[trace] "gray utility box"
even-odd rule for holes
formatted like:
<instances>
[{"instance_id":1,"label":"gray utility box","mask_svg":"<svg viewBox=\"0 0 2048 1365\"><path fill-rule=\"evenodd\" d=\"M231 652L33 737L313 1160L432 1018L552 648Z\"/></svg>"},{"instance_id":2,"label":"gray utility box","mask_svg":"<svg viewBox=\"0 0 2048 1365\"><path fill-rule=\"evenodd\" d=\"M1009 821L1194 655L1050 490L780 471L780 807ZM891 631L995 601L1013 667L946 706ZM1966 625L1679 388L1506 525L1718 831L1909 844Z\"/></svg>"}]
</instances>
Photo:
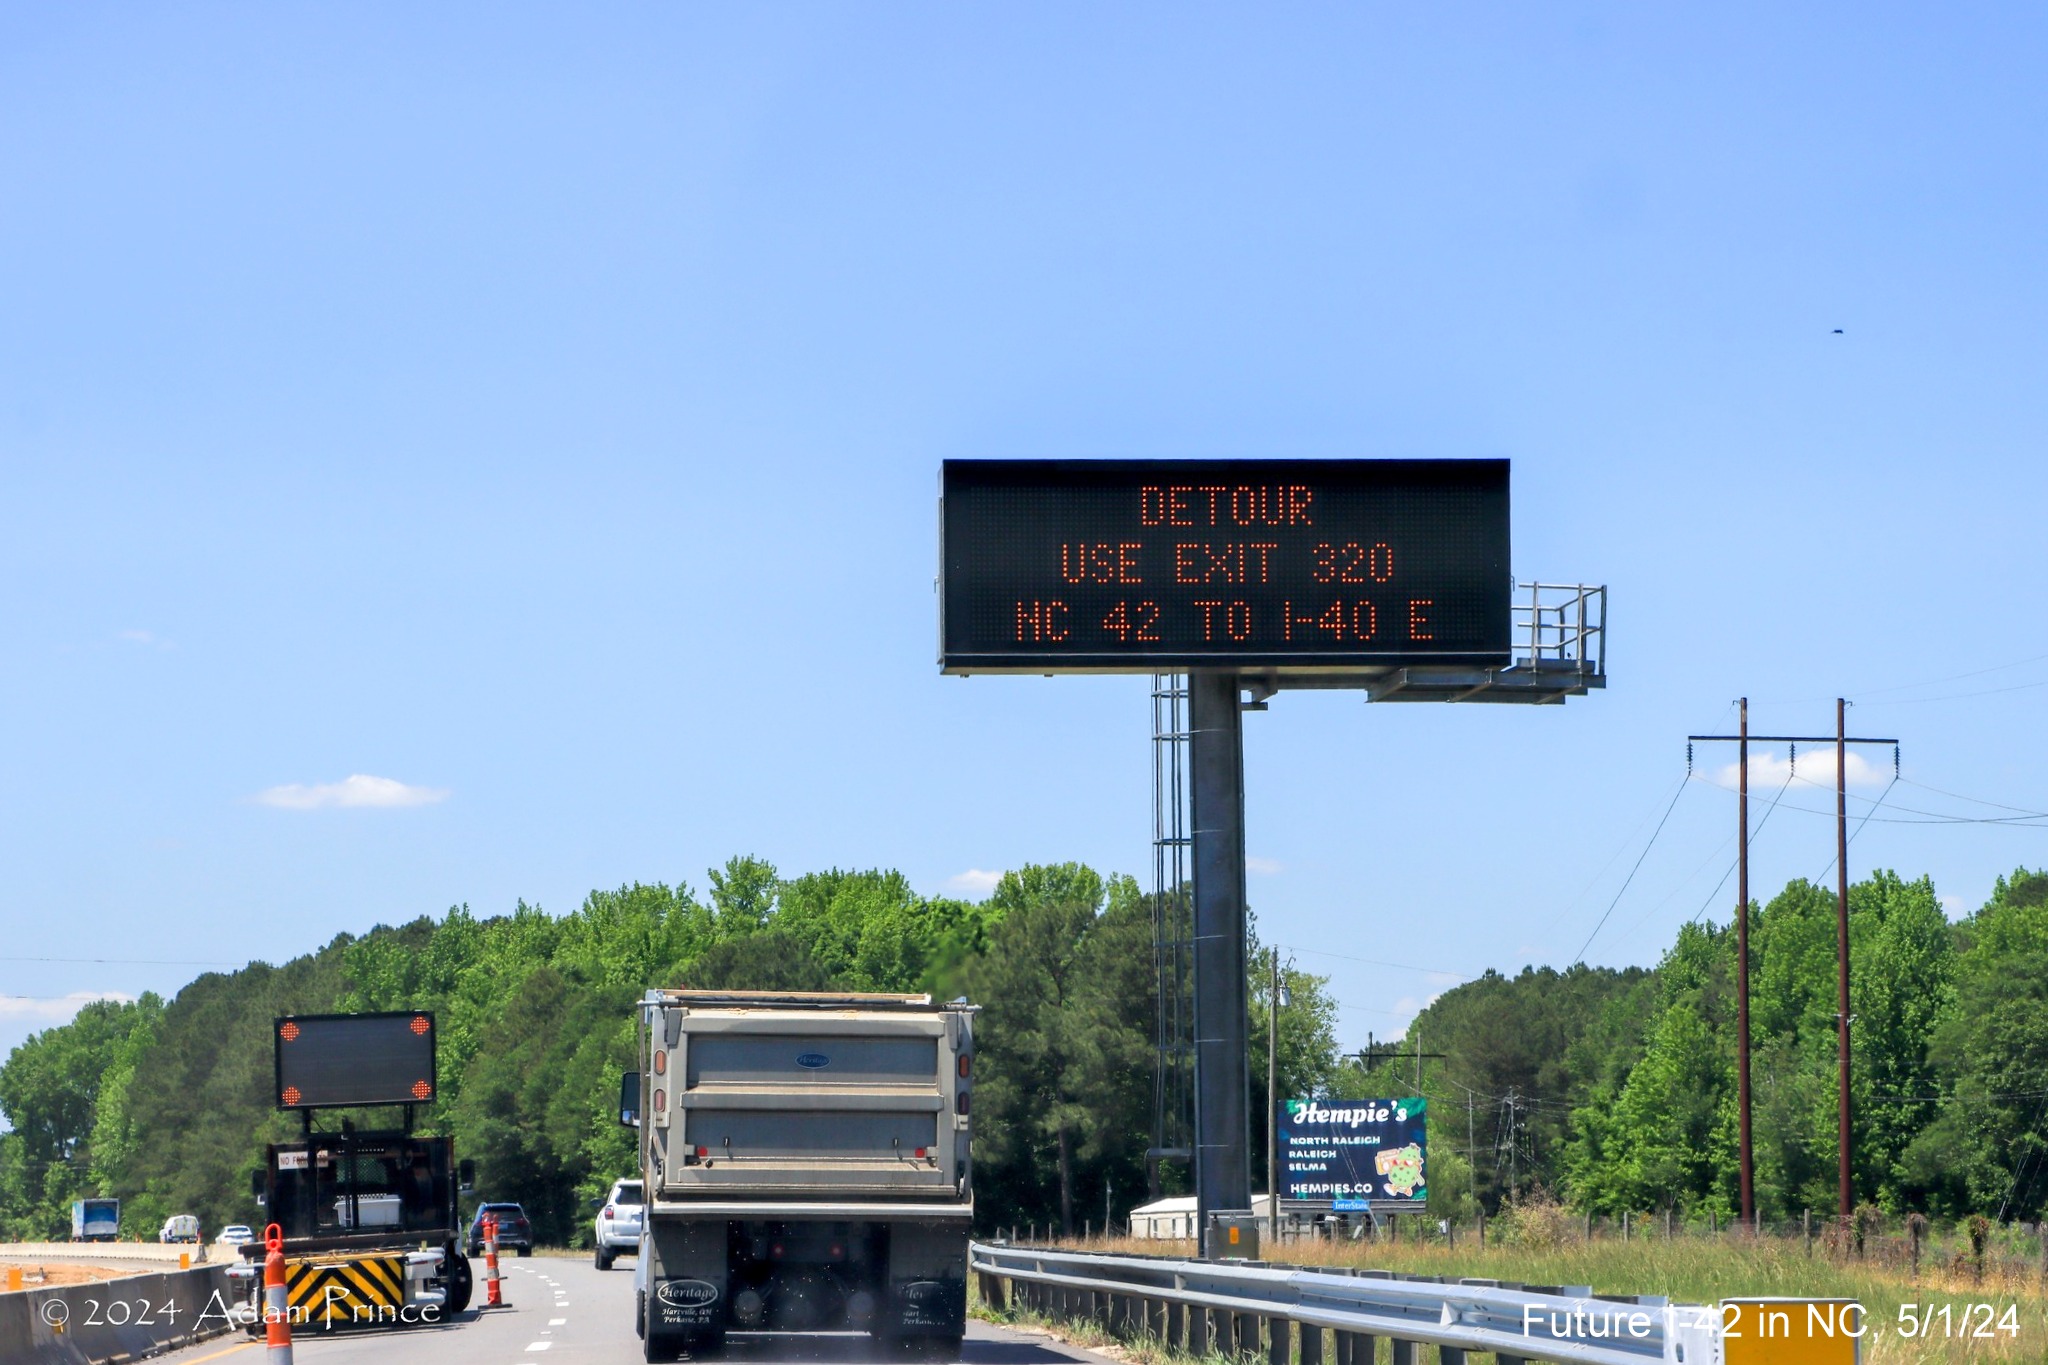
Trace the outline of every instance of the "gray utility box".
<instances>
[{"instance_id":1,"label":"gray utility box","mask_svg":"<svg viewBox=\"0 0 2048 1365\"><path fill-rule=\"evenodd\" d=\"M637 1114L647 1202L638 1272L640 1325L650 1360L713 1345L729 1330L864 1330L884 1338L957 1338L964 1332L967 1244L973 1211L970 1136L974 1009L963 1002L935 1006L928 996L650 991L642 1003L644 1057Z\"/></svg>"},{"instance_id":2,"label":"gray utility box","mask_svg":"<svg viewBox=\"0 0 2048 1365\"><path fill-rule=\"evenodd\" d=\"M1209 1215L1206 1257L1213 1260L1230 1259L1259 1260L1259 1218L1250 1210L1213 1210Z\"/></svg>"}]
</instances>

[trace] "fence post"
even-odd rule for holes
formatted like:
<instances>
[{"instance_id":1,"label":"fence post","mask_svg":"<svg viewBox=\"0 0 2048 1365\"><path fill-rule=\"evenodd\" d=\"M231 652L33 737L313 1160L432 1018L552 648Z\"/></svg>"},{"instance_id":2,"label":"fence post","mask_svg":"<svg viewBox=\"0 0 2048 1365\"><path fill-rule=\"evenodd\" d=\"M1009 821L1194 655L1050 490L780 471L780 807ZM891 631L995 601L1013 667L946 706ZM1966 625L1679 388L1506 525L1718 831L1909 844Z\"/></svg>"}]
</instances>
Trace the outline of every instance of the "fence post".
<instances>
[{"instance_id":1,"label":"fence post","mask_svg":"<svg viewBox=\"0 0 2048 1365\"><path fill-rule=\"evenodd\" d=\"M1479 1246L1483 1248L1486 1243L1486 1217L1482 1208L1477 1211L1476 1218L1476 1239Z\"/></svg>"},{"instance_id":2,"label":"fence post","mask_svg":"<svg viewBox=\"0 0 2048 1365\"><path fill-rule=\"evenodd\" d=\"M1632 1214L1625 1209L1622 1220L1622 1240L1625 1245L1630 1241Z\"/></svg>"},{"instance_id":3,"label":"fence post","mask_svg":"<svg viewBox=\"0 0 2048 1365\"><path fill-rule=\"evenodd\" d=\"M1812 1240L1811 1209L1805 1209L1802 1214L1802 1227L1805 1255L1810 1259L1812 1255L1813 1244Z\"/></svg>"},{"instance_id":4,"label":"fence post","mask_svg":"<svg viewBox=\"0 0 2048 1365\"><path fill-rule=\"evenodd\" d=\"M1674 1211L1668 1206L1664 1215L1664 1235L1667 1242L1673 1240L1674 1232Z\"/></svg>"}]
</instances>

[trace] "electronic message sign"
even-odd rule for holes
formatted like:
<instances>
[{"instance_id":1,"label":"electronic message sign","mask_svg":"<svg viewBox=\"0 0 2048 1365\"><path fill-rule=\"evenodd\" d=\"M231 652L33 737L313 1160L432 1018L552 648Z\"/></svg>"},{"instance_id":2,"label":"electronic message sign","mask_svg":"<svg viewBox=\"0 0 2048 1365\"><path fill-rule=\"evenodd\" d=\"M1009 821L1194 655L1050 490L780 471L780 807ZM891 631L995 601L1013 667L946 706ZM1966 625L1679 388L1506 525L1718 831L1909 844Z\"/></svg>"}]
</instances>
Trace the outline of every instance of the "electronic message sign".
<instances>
[{"instance_id":1,"label":"electronic message sign","mask_svg":"<svg viewBox=\"0 0 2048 1365\"><path fill-rule=\"evenodd\" d=\"M1280 1186L1282 1199L1330 1204L1334 1210L1363 1210L1373 1206L1425 1205L1426 1199L1426 1100L1420 1097L1394 1099L1285 1101L1278 1117Z\"/></svg>"},{"instance_id":2,"label":"electronic message sign","mask_svg":"<svg viewBox=\"0 0 2048 1365\"><path fill-rule=\"evenodd\" d=\"M428 1011L399 1012L285 1017L274 1022L275 1100L281 1110L426 1103L436 1098L434 1019Z\"/></svg>"},{"instance_id":3,"label":"electronic message sign","mask_svg":"<svg viewBox=\"0 0 2048 1365\"><path fill-rule=\"evenodd\" d=\"M1507 663L1510 651L1509 472L1506 460L1026 460L946 461L942 475L941 668L948 672L1158 671L1203 667L1357 667L1431 663L1487 666Z\"/></svg>"}]
</instances>

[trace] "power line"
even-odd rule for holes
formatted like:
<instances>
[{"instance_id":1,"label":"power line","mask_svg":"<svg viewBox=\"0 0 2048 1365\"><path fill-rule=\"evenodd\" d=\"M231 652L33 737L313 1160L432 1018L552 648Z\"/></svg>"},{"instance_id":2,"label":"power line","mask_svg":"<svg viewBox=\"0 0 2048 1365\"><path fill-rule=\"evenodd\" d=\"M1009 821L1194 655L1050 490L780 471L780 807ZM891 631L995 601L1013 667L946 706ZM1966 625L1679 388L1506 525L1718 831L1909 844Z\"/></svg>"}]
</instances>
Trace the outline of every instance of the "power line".
<instances>
[{"instance_id":1,"label":"power line","mask_svg":"<svg viewBox=\"0 0 2048 1365\"><path fill-rule=\"evenodd\" d=\"M133 959L0 955L0 962L45 963L103 965L196 966L232 968L244 965L219 961L185 960Z\"/></svg>"},{"instance_id":2,"label":"power line","mask_svg":"<svg viewBox=\"0 0 2048 1365\"><path fill-rule=\"evenodd\" d=\"M1305 953L1365 964L1453 977L1461 981L1475 979L1475 974L1374 959L1366 958L1296 945L1274 944L1291 953Z\"/></svg>"},{"instance_id":3,"label":"power line","mask_svg":"<svg viewBox=\"0 0 2048 1365\"><path fill-rule=\"evenodd\" d=\"M1586 950L1606 922L1642 865L1691 779L1690 766L1686 775L1681 779L1650 838L1626 878L1575 957L1574 962L1583 961Z\"/></svg>"},{"instance_id":4,"label":"power line","mask_svg":"<svg viewBox=\"0 0 2048 1365\"><path fill-rule=\"evenodd\" d=\"M1862 817L1854 829L1848 834L1844 845L1852 844L1863 828L1870 820L1878 807L1897 783L1896 776L1892 783L1888 784L1878 799ZM1837 855L1831 855L1827 865L1813 881L1817 883L1835 868Z\"/></svg>"}]
</instances>

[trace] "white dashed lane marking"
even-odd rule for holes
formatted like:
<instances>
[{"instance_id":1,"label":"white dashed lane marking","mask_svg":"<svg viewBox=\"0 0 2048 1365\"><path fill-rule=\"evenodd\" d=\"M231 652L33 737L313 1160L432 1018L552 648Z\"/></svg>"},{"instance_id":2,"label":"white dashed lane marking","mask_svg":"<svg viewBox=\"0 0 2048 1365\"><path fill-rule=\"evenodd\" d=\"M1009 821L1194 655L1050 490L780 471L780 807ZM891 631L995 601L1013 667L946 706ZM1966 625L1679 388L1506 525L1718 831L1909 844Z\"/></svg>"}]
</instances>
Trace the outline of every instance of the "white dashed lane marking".
<instances>
[{"instance_id":1,"label":"white dashed lane marking","mask_svg":"<svg viewBox=\"0 0 2048 1365\"><path fill-rule=\"evenodd\" d=\"M559 1318L549 1320L549 1327L565 1325L567 1319Z\"/></svg>"},{"instance_id":2,"label":"white dashed lane marking","mask_svg":"<svg viewBox=\"0 0 2048 1365\"><path fill-rule=\"evenodd\" d=\"M530 1343L524 1350L529 1353L545 1351L551 1347L551 1342L542 1340Z\"/></svg>"}]
</instances>

